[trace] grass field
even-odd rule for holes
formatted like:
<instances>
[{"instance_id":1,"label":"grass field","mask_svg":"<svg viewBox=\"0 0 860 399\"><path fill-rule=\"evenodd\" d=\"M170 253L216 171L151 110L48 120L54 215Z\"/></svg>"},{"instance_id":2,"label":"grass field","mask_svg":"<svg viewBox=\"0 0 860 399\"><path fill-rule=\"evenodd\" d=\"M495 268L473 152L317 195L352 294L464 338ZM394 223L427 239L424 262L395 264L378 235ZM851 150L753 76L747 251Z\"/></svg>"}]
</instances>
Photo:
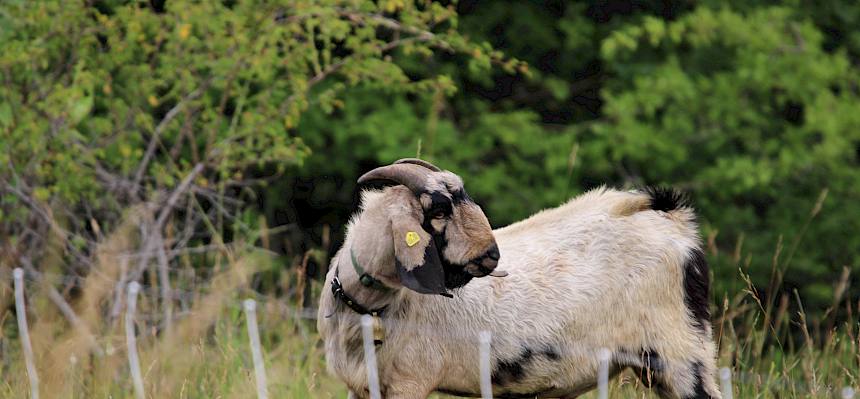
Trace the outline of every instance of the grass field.
<instances>
[{"instance_id":1,"label":"grass field","mask_svg":"<svg viewBox=\"0 0 860 399\"><path fill-rule=\"evenodd\" d=\"M175 321L169 330L160 329L162 306L154 286L143 291L136 320L142 372L147 398L252 398L256 396L252 359L241 301L248 296L258 298L258 317L271 398L345 398L345 387L325 372L325 361L311 311L302 313L294 304L297 298L262 297L247 288L250 277L269 261L256 252L238 256L227 251L223 268L201 288L196 288L189 308L176 310ZM808 320L797 296L785 295L772 302L761 301L752 287L732 297L717 298L713 316L715 337L720 347L718 365L733 369L734 398L837 398L843 386L857 387L860 374L855 304L843 299L848 281L847 271L843 279L835 284L833 306L820 320ZM73 328L51 299L50 287L41 283L49 279L49 275L27 278L28 318L40 382L40 390L43 398L134 398L128 363L122 317L110 317L116 276L105 255L98 269L80 284L73 303L79 327ZM13 312L0 314L0 373L0 398L27 398L29 386ZM610 397L639 398L654 397L629 373L611 382ZM0 296L1 309L9 309L13 299L9 269L3 269ZM836 322L836 309L849 316L847 320ZM294 276L281 283L294 284L300 280ZM104 354L94 354L92 341ZM179 288L189 286L178 281ZM778 274L773 283L779 286Z\"/></svg>"}]
</instances>

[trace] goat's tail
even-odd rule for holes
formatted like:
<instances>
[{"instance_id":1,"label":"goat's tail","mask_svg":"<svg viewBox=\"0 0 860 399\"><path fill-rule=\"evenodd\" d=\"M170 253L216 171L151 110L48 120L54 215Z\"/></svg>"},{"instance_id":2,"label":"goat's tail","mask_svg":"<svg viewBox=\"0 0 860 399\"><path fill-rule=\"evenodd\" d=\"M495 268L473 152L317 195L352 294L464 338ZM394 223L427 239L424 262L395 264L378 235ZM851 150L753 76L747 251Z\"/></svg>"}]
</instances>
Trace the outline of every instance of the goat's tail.
<instances>
[{"instance_id":1,"label":"goat's tail","mask_svg":"<svg viewBox=\"0 0 860 399\"><path fill-rule=\"evenodd\" d=\"M680 210L687 210L692 211L690 199L685 193L668 187L653 186L649 186L641 189L641 192L647 195L650 202L648 207L653 210L667 212L667 213Z\"/></svg>"},{"instance_id":2,"label":"goat's tail","mask_svg":"<svg viewBox=\"0 0 860 399\"><path fill-rule=\"evenodd\" d=\"M651 210L665 212L667 216L690 227L691 229L696 230L696 215L691 205L691 202L688 196L682 192L671 188L656 186L650 186L633 191L634 196L615 203L610 210L611 214L615 216L628 216L638 212Z\"/></svg>"}]
</instances>

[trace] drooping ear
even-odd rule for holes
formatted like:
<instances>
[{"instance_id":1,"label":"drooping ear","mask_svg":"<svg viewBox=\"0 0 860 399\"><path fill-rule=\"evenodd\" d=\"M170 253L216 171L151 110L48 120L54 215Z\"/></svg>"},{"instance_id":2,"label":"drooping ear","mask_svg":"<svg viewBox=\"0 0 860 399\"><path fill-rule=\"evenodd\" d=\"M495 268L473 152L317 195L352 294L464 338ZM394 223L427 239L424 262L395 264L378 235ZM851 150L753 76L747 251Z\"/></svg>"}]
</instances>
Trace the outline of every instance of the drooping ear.
<instances>
[{"instance_id":1,"label":"drooping ear","mask_svg":"<svg viewBox=\"0 0 860 399\"><path fill-rule=\"evenodd\" d=\"M410 217L405 217L392 221L392 232L394 243L395 263L402 284L412 290L424 294L447 294L444 282L444 270L432 236L423 229L417 220Z\"/></svg>"}]
</instances>

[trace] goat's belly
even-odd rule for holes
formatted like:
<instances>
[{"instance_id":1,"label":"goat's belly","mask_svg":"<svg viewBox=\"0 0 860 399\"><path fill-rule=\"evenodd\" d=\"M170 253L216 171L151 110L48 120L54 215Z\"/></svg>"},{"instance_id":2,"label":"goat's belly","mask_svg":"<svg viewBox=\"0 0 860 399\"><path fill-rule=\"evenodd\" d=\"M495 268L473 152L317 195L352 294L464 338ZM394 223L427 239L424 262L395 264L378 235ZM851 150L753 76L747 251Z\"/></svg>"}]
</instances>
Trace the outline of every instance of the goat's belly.
<instances>
[{"instance_id":1,"label":"goat's belly","mask_svg":"<svg viewBox=\"0 0 860 399\"><path fill-rule=\"evenodd\" d=\"M593 386L574 388L560 388L552 386L537 388L533 390L525 389L513 389L493 387L493 397L501 399L528 398L548 398L575 397L593 389ZM463 397L481 397L480 392L462 391L447 389L436 389L437 392L445 394Z\"/></svg>"},{"instance_id":2,"label":"goat's belly","mask_svg":"<svg viewBox=\"0 0 860 399\"><path fill-rule=\"evenodd\" d=\"M594 381L588 380L573 380L570 375L563 375L559 371L568 367L560 367L555 370L547 370L542 373L534 370L522 380L518 382L499 380L499 375L495 375L498 370L494 371L493 392L493 398L547 398L574 397L593 389L596 385ZM442 393L464 397L481 397L480 389L476 387L465 388L441 387L435 391Z\"/></svg>"}]
</instances>

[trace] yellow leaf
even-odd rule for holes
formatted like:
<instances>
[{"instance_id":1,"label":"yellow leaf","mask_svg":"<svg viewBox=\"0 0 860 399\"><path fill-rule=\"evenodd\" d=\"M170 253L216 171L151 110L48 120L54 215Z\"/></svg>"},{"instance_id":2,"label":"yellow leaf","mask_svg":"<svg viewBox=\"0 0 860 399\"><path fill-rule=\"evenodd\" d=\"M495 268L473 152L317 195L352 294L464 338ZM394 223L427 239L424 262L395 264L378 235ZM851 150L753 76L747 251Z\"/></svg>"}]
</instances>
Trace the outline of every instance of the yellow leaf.
<instances>
[{"instance_id":1,"label":"yellow leaf","mask_svg":"<svg viewBox=\"0 0 860 399\"><path fill-rule=\"evenodd\" d=\"M36 187L33 191L33 195L37 200L41 201L45 201L49 199L50 197L50 191L48 188L42 187Z\"/></svg>"},{"instance_id":2,"label":"yellow leaf","mask_svg":"<svg viewBox=\"0 0 860 399\"><path fill-rule=\"evenodd\" d=\"M184 40L187 39L190 34L191 30L191 26L188 24L181 24L179 28L179 35L180 39Z\"/></svg>"},{"instance_id":3,"label":"yellow leaf","mask_svg":"<svg viewBox=\"0 0 860 399\"><path fill-rule=\"evenodd\" d=\"M150 105L154 107L157 106L158 106L159 103L156 97L152 95L151 94L148 98L148 101Z\"/></svg>"}]
</instances>

